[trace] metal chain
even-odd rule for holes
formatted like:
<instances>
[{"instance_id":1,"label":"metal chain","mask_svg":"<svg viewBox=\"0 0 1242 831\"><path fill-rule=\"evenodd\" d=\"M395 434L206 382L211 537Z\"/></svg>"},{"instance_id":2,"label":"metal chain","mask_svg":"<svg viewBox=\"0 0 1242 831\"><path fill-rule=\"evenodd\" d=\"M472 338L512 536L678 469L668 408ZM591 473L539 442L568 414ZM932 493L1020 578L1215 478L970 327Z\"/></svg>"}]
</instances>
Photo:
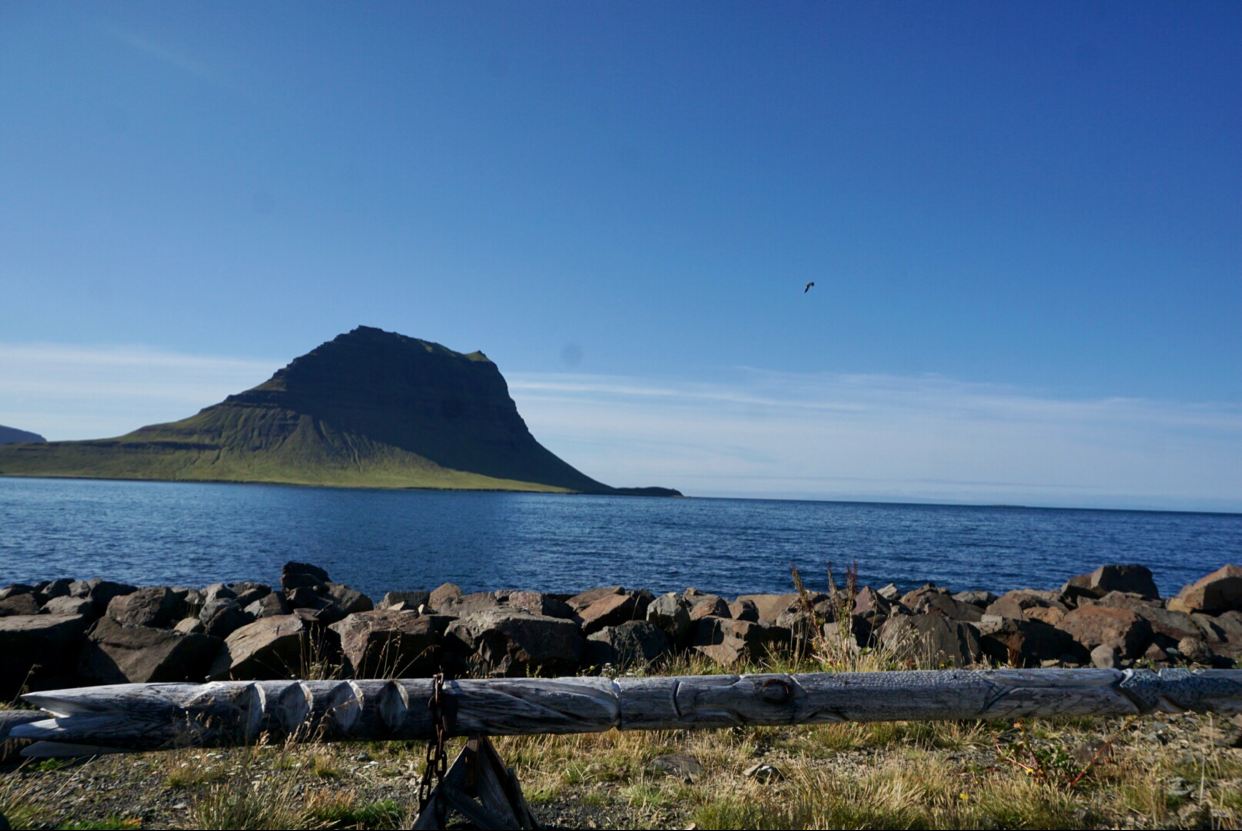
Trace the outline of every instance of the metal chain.
<instances>
[{"instance_id":1,"label":"metal chain","mask_svg":"<svg viewBox=\"0 0 1242 831\"><path fill-rule=\"evenodd\" d=\"M424 771L419 787L419 813L421 814L426 808L434 788L442 781L447 769L447 756L445 747L448 731L443 692L444 673L437 673L433 678L433 693L428 703L435 738L429 740L426 750Z\"/></svg>"}]
</instances>

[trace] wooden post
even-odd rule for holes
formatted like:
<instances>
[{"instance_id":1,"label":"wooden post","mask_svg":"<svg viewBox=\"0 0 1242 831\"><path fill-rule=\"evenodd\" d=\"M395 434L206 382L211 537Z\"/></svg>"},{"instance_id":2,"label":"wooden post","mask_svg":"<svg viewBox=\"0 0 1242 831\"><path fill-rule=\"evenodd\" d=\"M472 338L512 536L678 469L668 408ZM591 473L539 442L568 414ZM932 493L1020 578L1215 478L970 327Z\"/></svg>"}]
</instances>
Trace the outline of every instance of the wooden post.
<instances>
[{"instance_id":1,"label":"wooden post","mask_svg":"<svg viewBox=\"0 0 1242 831\"><path fill-rule=\"evenodd\" d=\"M597 732L613 728L625 730L685 729L853 721L1009 719L1021 717L1193 711L1242 712L1242 670L1199 670L1009 669L852 673L733 675L632 678L484 679L446 682L444 693L454 701L451 735L506 735ZM402 740L430 738L433 728L426 703L432 691L432 679L216 682L204 684L126 684L26 694L26 700L44 709L52 717L11 727L10 736L38 742L22 752L35 756L155 749L183 746L225 746L252 743L262 734L297 740Z\"/></svg>"}]
</instances>

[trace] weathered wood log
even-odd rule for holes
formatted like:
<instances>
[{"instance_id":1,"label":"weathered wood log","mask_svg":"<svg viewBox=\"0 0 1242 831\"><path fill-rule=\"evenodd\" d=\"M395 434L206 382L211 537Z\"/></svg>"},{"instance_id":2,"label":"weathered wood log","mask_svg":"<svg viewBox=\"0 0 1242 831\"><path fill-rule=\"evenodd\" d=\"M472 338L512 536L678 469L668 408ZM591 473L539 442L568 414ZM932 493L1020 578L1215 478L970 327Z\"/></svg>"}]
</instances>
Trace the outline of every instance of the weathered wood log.
<instances>
[{"instance_id":1,"label":"weathered wood log","mask_svg":"<svg viewBox=\"0 0 1242 831\"><path fill-rule=\"evenodd\" d=\"M737 725L807 724L849 721L1006 719L1021 717L1080 715L1114 716L1159 711L1242 712L1242 670L1039 670L1021 670L741 675L628 678L490 679L445 682L452 735L501 735L596 732L614 728L629 730L716 728ZM246 745L265 733L274 738L337 740L426 739L433 734L427 702L433 688L431 679L218 682L203 684L127 684L26 694L25 699L51 714L51 718L12 727L11 736L44 742L41 753L46 756L52 743L144 750L183 746Z\"/></svg>"}]
</instances>

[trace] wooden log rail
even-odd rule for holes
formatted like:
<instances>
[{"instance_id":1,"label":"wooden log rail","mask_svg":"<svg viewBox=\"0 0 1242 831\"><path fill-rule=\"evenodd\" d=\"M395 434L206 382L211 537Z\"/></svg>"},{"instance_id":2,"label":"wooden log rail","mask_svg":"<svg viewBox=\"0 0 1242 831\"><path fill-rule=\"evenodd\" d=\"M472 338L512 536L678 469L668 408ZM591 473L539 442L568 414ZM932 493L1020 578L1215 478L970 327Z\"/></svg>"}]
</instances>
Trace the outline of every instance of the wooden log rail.
<instances>
[{"instance_id":1,"label":"wooden log rail","mask_svg":"<svg viewBox=\"0 0 1242 831\"><path fill-rule=\"evenodd\" d=\"M445 682L451 735L559 734L622 730L722 728L739 725L786 725L852 721L1005 719L1054 716L1104 716L1187 711L1242 712L1242 670L1201 670L1007 669L850 673L730 675L632 678L484 679ZM433 682L429 679L218 682L202 684L128 684L31 693L23 697L46 712L0 722L0 736L36 741L22 752L31 756L75 755L182 747L245 745L266 733L273 739L338 740L416 740L433 735L428 702Z\"/></svg>"}]
</instances>

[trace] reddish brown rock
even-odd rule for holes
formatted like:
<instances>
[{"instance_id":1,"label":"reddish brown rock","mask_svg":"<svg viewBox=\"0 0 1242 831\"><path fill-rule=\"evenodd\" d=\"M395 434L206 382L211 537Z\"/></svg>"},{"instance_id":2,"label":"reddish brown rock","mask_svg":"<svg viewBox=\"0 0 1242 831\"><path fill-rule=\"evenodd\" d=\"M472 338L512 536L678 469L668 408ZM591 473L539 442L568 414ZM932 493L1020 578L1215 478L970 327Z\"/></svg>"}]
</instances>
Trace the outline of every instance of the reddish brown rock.
<instances>
[{"instance_id":1,"label":"reddish brown rock","mask_svg":"<svg viewBox=\"0 0 1242 831\"><path fill-rule=\"evenodd\" d=\"M124 626L107 616L97 622L83 645L78 665L80 677L89 683L102 684L164 682L202 682L221 647L220 639L201 634L188 634L146 626Z\"/></svg>"},{"instance_id":2,"label":"reddish brown rock","mask_svg":"<svg viewBox=\"0 0 1242 831\"><path fill-rule=\"evenodd\" d=\"M602 596L589 605L578 610L583 633L589 635L606 627L619 625L628 621L644 619L650 598L641 593L623 593Z\"/></svg>"},{"instance_id":3,"label":"reddish brown rock","mask_svg":"<svg viewBox=\"0 0 1242 831\"><path fill-rule=\"evenodd\" d=\"M748 599L740 599L728 604L729 616L734 619L757 623L761 621L759 610L753 601ZM775 621L769 621L770 624Z\"/></svg>"},{"instance_id":4,"label":"reddish brown rock","mask_svg":"<svg viewBox=\"0 0 1242 831\"><path fill-rule=\"evenodd\" d=\"M1153 634L1149 622L1129 609L1113 608L1097 605L1079 607L1066 614L1056 627L1068 633L1079 643L1090 650L1102 645L1116 648L1123 657L1131 659L1141 656L1152 641Z\"/></svg>"},{"instance_id":5,"label":"reddish brown rock","mask_svg":"<svg viewBox=\"0 0 1242 831\"><path fill-rule=\"evenodd\" d=\"M455 584L451 583L445 583L430 592L428 600L428 609L439 612L445 607L459 600L463 595L461 588Z\"/></svg>"},{"instance_id":6,"label":"reddish brown rock","mask_svg":"<svg viewBox=\"0 0 1242 831\"><path fill-rule=\"evenodd\" d=\"M914 614L935 613L952 620L977 621L982 617L983 611L976 606L953 599L948 590L929 585L908 593L901 598L901 603Z\"/></svg>"},{"instance_id":7,"label":"reddish brown rock","mask_svg":"<svg viewBox=\"0 0 1242 831\"><path fill-rule=\"evenodd\" d=\"M531 614L571 620L577 619L577 615L571 606L566 602L548 594L531 591L516 591L508 594L506 604L513 609Z\"/></svg>"},{"instance_id":8,"label":"reddish brown rock","mask_svg":"<svg viewBox=\"0 0 1242 831\"><path fill-rule=\"evenodd\" d=\"M1134 564L1108 564L1100 567L1088 574L1079 575L1070 579L1064 586L1061 593L1070 597L1085 596L1102 597L1111 592L1121 592L1137 595L1146 599L1159 599L1159 593L1150 570L1145 566Z\"/></svg>"},{"instance_id":9,"label":"reddish brown rock","mask_svg":"<svg viewBox=\"0 0 1242 831\"><path fill-rule=\"evenodd\" d=\"M1148 621L1155 637L1161 640L1165 646L1171 645L1186 637L1201 637L1200 629L1189 615L1183 612L1171 611L1163 607L1159 601L1145 600L1137 595L1118 592L1111 592L1094 602L1099 605L1114 608L1128 609Z\"/></svg>"},{"instance_id":10,"label":"reddish brown rock","mask_svg":"<svg viewBox=\"0 0 1242 831\"><path fill-rule=\"evenodd\" d=\"M985 613L1010 618L1040 620L1051 625L1056 625L1068 610L1067 606L1056 599L1055 593L1022 589L1007 592L986 608Z\"/></svg>"},{"instance_id":11,"label":"reddish brown rock","mask_svg":"<svg viewBox=\"0 0 1242 831\"><path fill-rule=\"evenodd\" d=\"M766 627L756 623L717 617L704 617L694 623L689 642L693 649L725 667L739 662L754 661L766 657L773 639Z\"/></svg>"},{"instance_id":12,"label":"reddish brown rock","mask_svg":"<svg viewBox=\"0 0 1242 831\"><path fill-rule=\"evenodd\" d=\"M589 636L584 659L586 666L598 667L608 664L619 670L648 666L670 652L672 645L667 635L658 627L648 620L627 622L614 627L608 627Z\"/></svg>"},{"instance_id":13,"label":"reddish brown rock","mask_svg":"<svg viewBox=\"0 0 1242 831\"><path fill-rule=\"evenodd\" d=\"M608 586L595 588L582 592L567 599L567 604L577 613L606 597L623 594L624 589L620 586Z\"/></svg>"},{"instance_id":14,"label":"reddish brown rock","mask_svg":"<svg viewBox=\"0 0 1242 831\"><path fill-rule=\"evenodd\" d=\"M690 601L689 615L692 622L707 617L713 617L730 618L731 614L728 603L721 597L714 595L700 595L686 598Z\"/></svg>"},{"instance_id":15,"label":"reddish brown rock","mask_svg":"<svg viewBox=\"0 0 1242 831\"><path fill-rule=\"evenodd\" d=\"M1176 597L1167 602L1170 610L1189 613L1200 612L1216 614L1232 610L1242 610L1242 566L1226 565L1216 571L1183 588Z\"/></svg>"},{"instance_id":16,"label":"reddish brown rock","mask_svg":"<svg viewBox=\"0 0 1242 831\"><path fill-rule=\"evenodd\" d=\"M1039 667L1044 661L1053 660L1063 663L1085 663L1088 658L1087 650L1076 641L1069 634L1041 621L986 615L978 623L981 650L989 659L998 664L1024 668Z\"/></svg>"},{"instance_id":17,"label":"reddish brown rock","mask_svg":"<svg viewBox=\"0 0 1242 831\"><path fill-rule=\"evenodd\" d=\"M453 618L442 615L420 615L416 612L398 611L389 609L355 613L329 627L338 634L343 654L347 661L346 668L355 678L368 678L428 677L444 669L443 635Z\"/></svg>"}]
</instances>

